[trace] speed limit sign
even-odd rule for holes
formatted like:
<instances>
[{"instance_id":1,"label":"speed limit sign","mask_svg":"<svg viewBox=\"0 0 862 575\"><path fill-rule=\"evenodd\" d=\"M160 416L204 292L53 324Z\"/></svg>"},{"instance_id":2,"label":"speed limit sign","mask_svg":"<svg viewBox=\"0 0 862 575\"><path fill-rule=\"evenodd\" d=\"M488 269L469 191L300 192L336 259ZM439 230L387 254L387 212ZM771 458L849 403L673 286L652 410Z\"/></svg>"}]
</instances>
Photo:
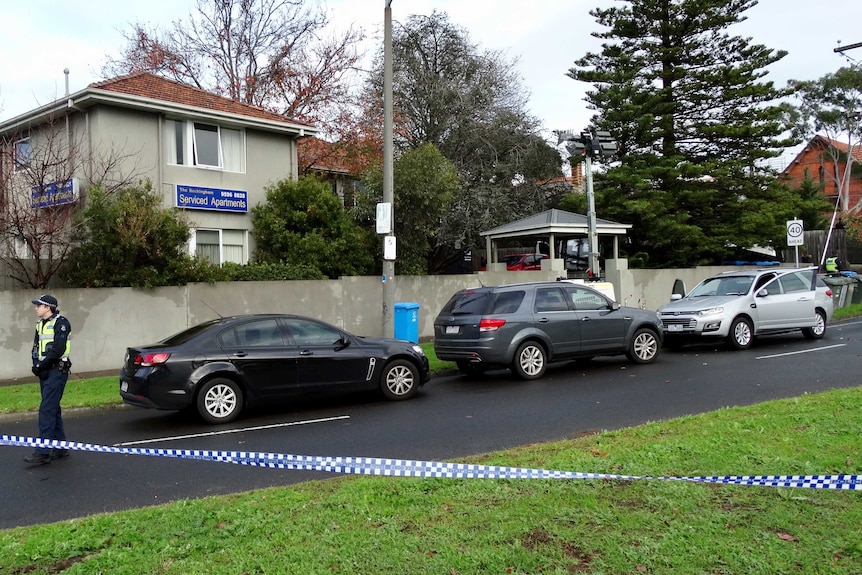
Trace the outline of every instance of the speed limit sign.
<instances>
[{"instance_id":1,"label":"speed limit sign","mask_svg":"<svg viewBox=\"0 0 862 575\"><path fill-rule=\"evenodd\" d=\"M799 246L804 244L804 234L803 221L801 220L795 219L786 222L787 236L787 246Z\"/></svg>"}]
</instances>

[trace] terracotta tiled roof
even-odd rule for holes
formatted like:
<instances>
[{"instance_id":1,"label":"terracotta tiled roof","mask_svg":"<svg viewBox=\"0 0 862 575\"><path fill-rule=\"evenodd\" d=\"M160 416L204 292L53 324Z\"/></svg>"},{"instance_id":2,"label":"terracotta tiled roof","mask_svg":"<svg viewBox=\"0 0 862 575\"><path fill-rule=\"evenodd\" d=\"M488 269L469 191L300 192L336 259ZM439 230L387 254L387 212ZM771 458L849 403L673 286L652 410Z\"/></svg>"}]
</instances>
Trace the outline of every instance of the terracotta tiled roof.
<instances>
[{"instance_id":1,"label":"terracotta tiled roof","mask_svg":"<svg viewBox=\"0 0 862 575\"><path fill-rule=\"evenodd\" d=\"M263 108L239 102L193 87L145 72L138 72L127 75L90 84L88 88L109 91L216 111L267 120L296 124L296 122Z\"/></svg>"},{"instance_id":2,"label":"terracotta tiled roof","mask_svg":"<svg viewBox=\"0 0 862 575\"><path fill-rule=\"evenodd\" d=\"M826 138L822 138L826 141L833 147L840 151L840 152L845 153L848 151L849 145L846 143L835 140L831 140ZM852 155L855 161L862 161L862 146L857 145L853 147Z\"/></svg>"}]
</instances>

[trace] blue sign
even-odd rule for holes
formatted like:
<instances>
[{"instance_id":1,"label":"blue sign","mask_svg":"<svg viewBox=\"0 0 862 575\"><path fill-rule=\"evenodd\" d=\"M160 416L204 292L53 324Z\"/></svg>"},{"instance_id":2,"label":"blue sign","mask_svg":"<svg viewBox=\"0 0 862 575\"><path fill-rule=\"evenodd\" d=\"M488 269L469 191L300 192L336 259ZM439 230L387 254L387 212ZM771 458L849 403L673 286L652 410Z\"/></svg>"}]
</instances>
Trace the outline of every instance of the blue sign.
<instances>
[{"instance_id":1,"label":"blue sign","mask_svg":"<svg viewBox=\"0 0 862 575\"><path fill-rule=\"evenodd\" d=\"M72 178L62 182L56 182L39 186L33 186L31 190L31 206L34 208L42 208L67 204L76 201L78 194L78 179Z\"/></svg>"},{"instance_id":2,"label":"blue sign","mask_svg":"<svg viewBox=\"0 0 862 575\"><path fill-rule=\"evenodd\" d=\"M238 212L248 212L247 191L219 189L180 185L176 185L176 206L181 208Z\"/></svg>"}]
</instances>

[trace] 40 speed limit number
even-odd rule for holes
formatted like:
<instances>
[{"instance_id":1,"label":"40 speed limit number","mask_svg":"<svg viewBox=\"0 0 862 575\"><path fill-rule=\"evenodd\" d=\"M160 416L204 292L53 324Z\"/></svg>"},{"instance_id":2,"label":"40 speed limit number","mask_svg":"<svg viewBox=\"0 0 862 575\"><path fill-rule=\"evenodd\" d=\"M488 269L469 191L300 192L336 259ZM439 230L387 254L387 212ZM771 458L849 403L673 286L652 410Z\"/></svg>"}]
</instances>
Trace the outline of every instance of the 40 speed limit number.
<instances>
[{"instance_id":1,"label":"40 speed limit number","mask_svg":"<svg viewBox=\"0 0 862 575\"><path fill-rule=\"evenodd\" d=\"M795 219L786 222L787 236L787 247L804 245L804 229L802 220Z\"/></svg>"}]
</instances>

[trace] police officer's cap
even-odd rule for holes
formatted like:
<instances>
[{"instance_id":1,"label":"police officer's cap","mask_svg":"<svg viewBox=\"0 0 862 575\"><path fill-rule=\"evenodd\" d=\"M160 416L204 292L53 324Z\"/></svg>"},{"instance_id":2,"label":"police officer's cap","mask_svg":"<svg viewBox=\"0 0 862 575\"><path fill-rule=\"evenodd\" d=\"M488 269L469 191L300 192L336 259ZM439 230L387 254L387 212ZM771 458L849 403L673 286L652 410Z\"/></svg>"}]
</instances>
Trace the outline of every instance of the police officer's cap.
<instances>
[{"instance_id":1,"label":"police officer's cap","mask_svg":"<svg viewBox=\"0 0 862 575\"><path fill-rule=\"evenodd\" d=\"M53 296L46 294L40 296L37 300L32 300L32 305L46 305L50 307L58 307L58 300Z\"/></svg>"}]
</instances>

